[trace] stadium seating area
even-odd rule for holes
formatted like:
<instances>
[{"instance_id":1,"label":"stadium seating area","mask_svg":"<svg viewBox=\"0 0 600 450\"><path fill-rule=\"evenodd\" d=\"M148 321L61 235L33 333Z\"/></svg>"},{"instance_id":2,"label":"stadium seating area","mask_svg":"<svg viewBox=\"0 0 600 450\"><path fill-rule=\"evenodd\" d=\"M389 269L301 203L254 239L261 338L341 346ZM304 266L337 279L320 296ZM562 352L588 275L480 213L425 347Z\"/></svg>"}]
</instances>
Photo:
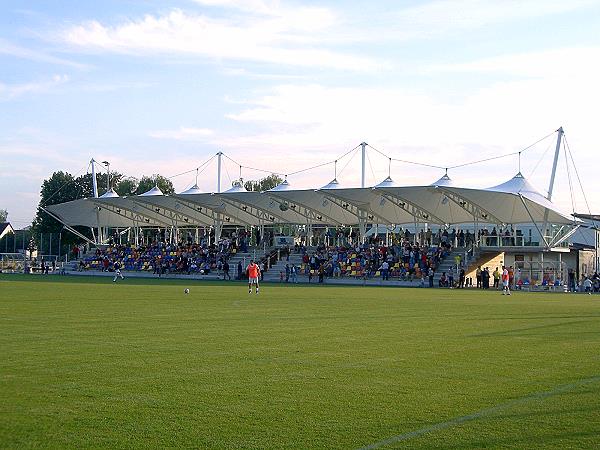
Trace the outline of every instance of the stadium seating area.
<instances>
[{"instance_id":1,"label":"stadium seating area","mask_svg":"<svg viewBox=\"0 0 600 450\"><path fill-rule=\"evenodd\" d=\"M236 252L236 246L227 239L220 242L218 246L213 245L209 246L198 244L190 244L181 243L175 244L166 244L162 242L155 242L150 245L137 246L133 245L115 245L102 249L98 248L94 255L87 256L80 261L80 270L89 270L112 271L116 262L126 271L147 271L158 274L173 273L209 273L216 270L220 263L228 260L230 256Z\"/></svg>"},{"instance_id":2,"label":"stadium seating area","mask_svg":"<svg viewBox=\"0 0 600 450\"><path fill-rule=\"evenodd\" d=\"M381 267L385 260L389 266L389 276L403 280L420 279L427 274L430 268L436 269L442 259L451 252L451 246L447 243L431 246L421 245L404 242L390 247L373 243L369 243L356 247L318 247L314 253L310 254L304 252L300 273L310 275L318 275L321 271L325 277L347 277L368 278L381 276Z\"/></svg>"}]
</instances>

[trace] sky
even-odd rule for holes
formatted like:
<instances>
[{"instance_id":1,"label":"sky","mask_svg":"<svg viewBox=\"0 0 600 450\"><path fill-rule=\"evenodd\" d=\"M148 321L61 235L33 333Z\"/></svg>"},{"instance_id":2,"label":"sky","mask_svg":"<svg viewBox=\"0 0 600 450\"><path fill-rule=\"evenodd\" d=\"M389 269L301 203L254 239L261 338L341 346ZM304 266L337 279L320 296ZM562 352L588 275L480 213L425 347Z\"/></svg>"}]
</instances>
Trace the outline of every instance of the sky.
<instances>
[{"instance_id":1,"label":"sky","mask_svg":"<svg viewBox=\"0 0 600 450\"><path fill-rule=\"evenodd\" d=\"M519 157L521 172L542 192L547 193L556 136L551 134L562 125L569 145L560 155L553 199L564 212L600 212L597 126L600 101L600 2L596 0L468 0L394 1L180 0L30 1L0 0L0 206L17 229L32 223L42 181L59 169L76 175L88 172L90 159L110 161L111 169L135 177L160 173L171 178L178 192L196 183L207 192L217 191L216 152L223 151L222 190L238 178L259 179L272 171L284 175L295 188L322 187L336 176L343 186L360 186L360 142L368 142L366 183L373 186L389 175L398 183L426 186L447 172L460 186L487 187L503 183L519 171ZM513 155L457 168L452 166L509 154ZM418 166L404 160L438 167Z\"/></svg>"}]
</instances>

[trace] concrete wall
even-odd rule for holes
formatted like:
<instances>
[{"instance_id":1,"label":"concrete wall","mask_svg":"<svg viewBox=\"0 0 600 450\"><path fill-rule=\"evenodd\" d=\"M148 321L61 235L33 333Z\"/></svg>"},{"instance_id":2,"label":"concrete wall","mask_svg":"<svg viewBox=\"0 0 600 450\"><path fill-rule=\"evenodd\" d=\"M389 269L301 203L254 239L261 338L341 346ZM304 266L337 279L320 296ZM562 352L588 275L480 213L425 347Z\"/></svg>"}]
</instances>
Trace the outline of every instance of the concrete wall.
<instances>
[{"instance_id":1,"label":"concrete wall","mask_svg":"<svg viewBox=\"0 0 600 450\"><path fill-rule=\"evenodd\" d=\"M477 266L481 266L482 271L486 267L488 267L491 275L493 273L496 267L498 267L500 271L503 264L504 266L505 252L499 253L482 253L476 263L469 267L466 276L467 278L472 277L475 284Z\"/></svg>"},{"instance_id":2,"label":"concrete wall","mask_svg":"<svg viewBox=\"0 0 600 450\"><path fill-rule=\"evenodd\" d=\"M583 275L589 275L593 274L596 270L595 259L596 261L595 251L591 250L580 250L579 253L579 268L578 266L579 272L578 272L580 280Z\"/></svg>"}]
</instances>

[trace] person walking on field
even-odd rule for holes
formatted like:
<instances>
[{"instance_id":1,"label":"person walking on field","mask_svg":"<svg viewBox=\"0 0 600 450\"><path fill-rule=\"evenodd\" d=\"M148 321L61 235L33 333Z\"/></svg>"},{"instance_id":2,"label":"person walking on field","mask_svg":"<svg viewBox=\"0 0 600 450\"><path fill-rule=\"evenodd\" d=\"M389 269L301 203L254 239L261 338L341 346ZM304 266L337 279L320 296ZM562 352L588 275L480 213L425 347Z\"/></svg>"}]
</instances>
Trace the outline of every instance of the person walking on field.
<instances>
[{"instance_id":1,"label":"person walking on field","mask_svg":"<svg viewBox=\"0 0 600 450\"><path fill-rule=\"evenodd\" d=\"M252 285L255 284L255 293L258 294L259 292L259 278L261 270L257 264L252 259L247 268L248 280L249 294L253 293L252 292Z\"/></svg>"},{"instance_id":2,"label":"person walking on field","mask_svg":"<svg viewBox=\"0 0 600 450\"><path fill-rule=\"evenodd\" d=\"M121 272L121 267L119 263L117 262L114 263L115 275L113 281L114 282L116 282L118 278L119 276L122 281L124 278Z\"/></svg>"},{"instance_id":3,"label":"person walking on field","mask_svg":"<svg viewBox=\"0 0 600 450\"><path fill-rule=\"evenodd\" d=\"M222 268L223 270L223 280L231 280L231 277L229 273L230 267L228 262L226 261L225 261Z\"/></svg>"},{"instance_id":4,"label":"person walking on field","mask_svg":"<svg viewBox=\"0 0 600 450\"><path fill-rule=\"evenodd\" d=\"M502 291L502 295L511 295L510 289L509 286L509 273L508 269L504 266L503 265L502 280L503 289Z\"/></svg>"}]
</instances>

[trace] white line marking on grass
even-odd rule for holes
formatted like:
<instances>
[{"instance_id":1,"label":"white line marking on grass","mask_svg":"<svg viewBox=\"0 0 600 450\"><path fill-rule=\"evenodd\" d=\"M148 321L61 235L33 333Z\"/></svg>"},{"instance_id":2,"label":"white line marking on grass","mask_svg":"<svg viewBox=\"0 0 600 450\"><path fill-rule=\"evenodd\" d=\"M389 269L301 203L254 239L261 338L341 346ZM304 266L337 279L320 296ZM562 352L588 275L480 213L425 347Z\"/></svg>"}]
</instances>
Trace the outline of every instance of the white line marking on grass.
<instances>
[{"instance_id":1,"label":"white line marking on grass","mask_svg":"<svg viewBox=\"0 0 600 450\"><path fill-rule=\"evenodd\" d=\"M526 403L530 401L543 399L563 393L569 392L579 387L600 381L600 376L590 377L574 383L568 384L560 385L549 391L543 391L512 400L508 402L488 408L479 411L468 415L457 417L447 421L434 424L406 433L389 438L360 448L360 450L370 450L400 442L409 440L423 435L429 433L445 429L467 422L479 419L520 404Z\"/></svg>"}]
</instances>

